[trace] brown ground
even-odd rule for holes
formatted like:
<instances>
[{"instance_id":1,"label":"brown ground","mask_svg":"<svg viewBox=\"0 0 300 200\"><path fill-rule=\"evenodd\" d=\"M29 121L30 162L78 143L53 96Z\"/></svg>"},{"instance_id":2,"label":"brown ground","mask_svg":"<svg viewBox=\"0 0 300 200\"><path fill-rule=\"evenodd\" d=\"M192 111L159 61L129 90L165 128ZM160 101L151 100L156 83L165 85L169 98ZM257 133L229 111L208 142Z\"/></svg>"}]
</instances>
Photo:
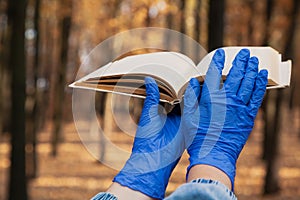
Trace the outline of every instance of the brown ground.
<instances>
[{"instance_id":1,"label":"brown ground","mask_svg":"<svg viewBox=\"0 0 300 200\"><path fill-rule=\"evenodd\" d=\"M39 163L38 178L29 182L29 192L31 200L61 200L88 199L98 192L103 191L109 186L113 177L117 171L97 162L88 152L82 144L72 122L66 125L64 133L64 141L59 147L59 153L56 158L50 157L50 139L49 128L40 134L38 147ZM238 167L236 181L236 193L239 199L277 199L300 199L300 142L299 138L294 132L291 123L287 120L281 135L280 146L280 164L279 173L280 185L282 189L280 193L272 196L262 196L263 180L265 173L264 168L264 164L260 158L262 137L260 130L262 126L261 121L259 116L254 130L238 161ZM6 138L1 137L0 142L0 200L5 199L7 188L7 174L9 167L9 146ZM187 163L187 156L185 155L178 166L176 167L167 190L168 194L184 182ZM127 150L132 139L127 139L120 133L114 133L112 137L114 142L121 146L126 146Z\"/></svg>"}]
</instances>

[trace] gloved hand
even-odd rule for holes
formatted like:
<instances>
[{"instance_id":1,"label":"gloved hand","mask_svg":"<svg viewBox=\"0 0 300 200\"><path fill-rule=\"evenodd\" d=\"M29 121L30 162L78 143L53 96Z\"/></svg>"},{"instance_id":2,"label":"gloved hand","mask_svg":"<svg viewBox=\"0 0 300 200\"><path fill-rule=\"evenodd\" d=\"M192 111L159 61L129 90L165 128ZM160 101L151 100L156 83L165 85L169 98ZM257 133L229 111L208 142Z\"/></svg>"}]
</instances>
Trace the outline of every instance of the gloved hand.
<instances>
[{"instance_id":1,"label":"gloved hand","mask_svg":"<svg viewBox=\"0 0 300 200\"><path fill-rule=\"evenodd\" d=\"M182 117L176 108L172 110L172 112L167 114L163 113L159 101L160 94L159 93L158 87L154 79L150 77L145 77L146 92L147 94L136 133L132 150L132 154L121 171L116 176L113 181L130 188L141 192L153 198L162 199L164 196L165 190L167 186L169 178L173 170L180 158L188 143L184 134L188 132L179 131L183 126L181 124L181 120L195 112L195 104L198 103L197 98L200 92L199 90L195 91L189 86L186 91L184 99L184 107Z\"/></svg>"},{"instance_id":2,"label":"gloved hand","mask_svg":"<svg viewBox=\"0 0 300 200\"><path fill-rule=\"evenodd\" d=\"M199 106L200 112L200 121L195 139L188 148L188 152L190 156L190 163L188 171L195 165L202 164L216 167L226 173L231 182L233 190L236 167L236 162L240 153L243 148L254 125L255 118L262 101L266 89L268 72L262 69L258 74L258 59L254 57L249 58L250 54L249 50L243 49L238 53L232 64L233 65L223 85L220 85L225 56L223 49L218 49L214 55L210 64L202 90Z\"/></svg>"}]
</instances>

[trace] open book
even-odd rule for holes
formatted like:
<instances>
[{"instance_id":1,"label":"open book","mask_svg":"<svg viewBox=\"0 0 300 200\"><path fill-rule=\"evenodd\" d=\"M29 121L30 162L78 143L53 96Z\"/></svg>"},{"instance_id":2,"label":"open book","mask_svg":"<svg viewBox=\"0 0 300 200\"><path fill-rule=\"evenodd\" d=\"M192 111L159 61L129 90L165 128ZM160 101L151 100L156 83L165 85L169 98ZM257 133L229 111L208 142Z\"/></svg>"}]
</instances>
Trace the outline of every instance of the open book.
<instances>
[{"instance_id":1,"label":"open book","mask_svg":"<svg viewBox=\"0 0 300 200\"><path fill-rule=\"evenodd\" d=\"M183 54L175 52L157 52L130 56L111 62L71 84L70 87L77 88L94 90L96 91L109 92L143 98L146 96L144 82L145 76L150 76L155 79L159 87L161 101L173 104L180 102L182 98L190 78L195 77L201 82L205 80L205 75L215 51L209 53L196 65L190 58ZM224 47L225 55L225 65L222 73L224 81L232 65L232 62L240 49L247 48L250 50L250 55L258 57L259 61L259 70L263 69L267 69L269 73L268 78L268 89L286 87L290 85L291 67L291 61L281 62L281 55L277 51L270 47Z\"/></svg>"}]
</instances>

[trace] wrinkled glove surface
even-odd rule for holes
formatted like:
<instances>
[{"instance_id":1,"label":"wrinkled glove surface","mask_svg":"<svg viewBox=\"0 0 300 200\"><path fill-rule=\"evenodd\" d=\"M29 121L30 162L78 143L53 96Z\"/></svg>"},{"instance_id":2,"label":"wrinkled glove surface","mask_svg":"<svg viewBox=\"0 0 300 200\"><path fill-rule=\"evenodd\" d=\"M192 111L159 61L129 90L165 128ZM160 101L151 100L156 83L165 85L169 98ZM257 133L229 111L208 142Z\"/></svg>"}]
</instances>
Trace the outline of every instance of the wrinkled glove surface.
<instances>
[{"instance_id":1,"label":"wrinkled glove surface","mask_svg":"<svg viewBox=\"0 0 300 200\"><path fill-rule=\"evenodd\" d=\"M222 70L224 66L225 56L224 50L218 49L214 55L210 64L201 93L199 105L200 113L200 121L198 125L198 130L193 142L188 148L188 152L190 156L190 163L188 172L193 165L203 164L213 166L225 172L231 181L233 190L237 159L247 140L249 135L253 128L256 115L263 99L266 88L268 74L266 70L262 70L258 73L258 59L255 57L250 57L250 52L246 49L242 49L237 55L232 64L232 67L223 85L220 84L222 76Z\"/></svg>"},{"instance_id":2,"label":"wrinkled glove surface","mask_svg":"<svg viewBox=\"0 0 300 200\"><path fill-rule=\"evenodd\" d=\"M183 121L190 121L190 116L199 110L195 109L195 107L198 103L197 98L199 94L198 90L196 95L193 87L188 86L185 93L184 102L184 107L182 117L176 108L167 114L161 111L164 110L159 103L159 98L160 96L157 84L154 79L150 77L145 77L146 94L147 94L136 133L131 155L123 168L116 176L113 181L130 188L141 192L153 198L162 199L164 195L171 173L178 162L183 152L191 142L186 141L193 137L188 137L184 136L190 132L186 131L179 131L185 127Z\"/></svg>"}]
</instances>

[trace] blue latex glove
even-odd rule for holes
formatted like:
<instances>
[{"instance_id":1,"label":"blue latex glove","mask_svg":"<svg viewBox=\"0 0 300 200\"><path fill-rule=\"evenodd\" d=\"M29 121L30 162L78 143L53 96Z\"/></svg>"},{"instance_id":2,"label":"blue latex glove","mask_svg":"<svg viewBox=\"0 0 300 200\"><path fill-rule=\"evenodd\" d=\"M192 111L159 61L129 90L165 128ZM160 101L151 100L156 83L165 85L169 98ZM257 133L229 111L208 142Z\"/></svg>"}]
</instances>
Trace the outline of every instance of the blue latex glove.
<instances>
[{"instance_id":1,"label":"blue latex glove","mask_svg":"<svg viewBox=\"0 0 300 200\"><path fill-rule=\"evenodd\" d=\"M240 153L243 148L254 125L254 121L259 108L262 102L266 87L268 74L266 70L262 70L258 73L258 59L254 57L249 58L250 54L249 50L243 49L238 53L232 64L232 67L223 86L220 85L222 70L224 65L225 55L224 50L218 49L214 55L210 64L202 90L199 106L200 112L200 121L195 139L189 147L188 152L190 156L190 163L188 172L193 165L202 164L213 166L225 172L231 181L233 190L236 167L236 162Z\"/></svg>"},{"instance_id":2,"label":"blue latex glove","mask_svg":"<svg viewBox=\"0 0 300 200\"><path fill-rule=\"evenodd\" d=\"M149 77L145 78L146 91L147 95L144 104L136 134L132 150L132 154L121 171L117 175L113 181L130 188L141 192L153 198L162 199L164 196L165 190L167 186L169 178L174 168L178 162L183 152L190 143L186 140L191 140L192 137L186 137L187 132L179 131L185 126L180 123L186 119L185 122L189 121L189 117L193 115L198 110L194 108L198 103L197 98L200 92L199 88L194 91L192 87L188 87L185 93L184 102L184 106L182 118L180 112L175 111L178 109L173 109L171 113L166 114L162 112L162 108L159 104L159 91L156 83L153 78Z\"/></svg>"}]
</instances>

